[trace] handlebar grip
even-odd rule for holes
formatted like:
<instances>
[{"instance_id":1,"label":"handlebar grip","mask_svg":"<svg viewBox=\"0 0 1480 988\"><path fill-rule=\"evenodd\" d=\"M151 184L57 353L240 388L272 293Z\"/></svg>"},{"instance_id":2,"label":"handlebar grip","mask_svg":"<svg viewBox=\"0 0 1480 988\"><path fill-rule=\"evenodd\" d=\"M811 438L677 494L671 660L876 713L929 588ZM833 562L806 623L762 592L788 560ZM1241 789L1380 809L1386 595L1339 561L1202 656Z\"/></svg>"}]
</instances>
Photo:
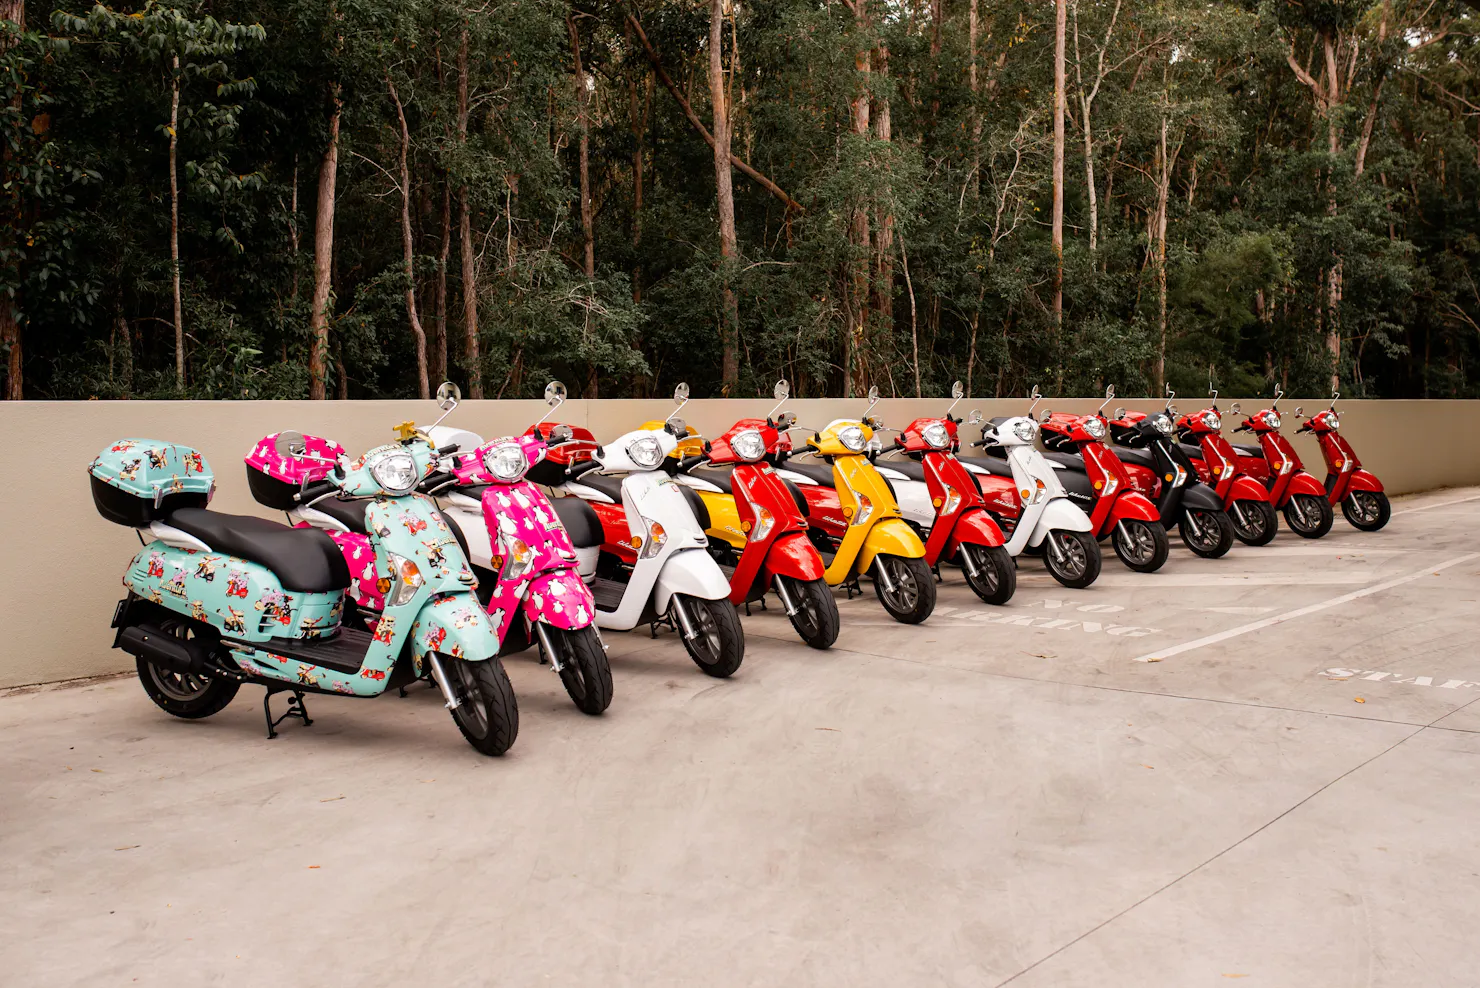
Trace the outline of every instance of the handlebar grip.
<instances>
[{"instance_id":1,"label":"handlebar grip","mask_svg":"<svg viewBox=\"0 0 1480 988\"><path fill-rule=\"evenodd\" d=\"M594 460L586 460L568 467L566 471L566 476L573 479L598 468L600 464Z\"/></svg>"},{"instance_id":2,"label":"handlebar grip","mask_svg":"<svg viewBox=\"0 0 1480 988\"><path fill-rule=\"evenodd\" d=\"M308 504L326 495L333 493L338 490L338 485L328 481L322 481L309 485L294 495L294 500L301 504Z\"/></svg>"},{"instance_id":3,"label":"handlebar grip","mask_svg":"<svg viewBox=\"0 0 1480 988\"><path fill-rule=\"evenodd\" d=\"M686 472L696 466L708 459L708 454L697 454L693 456L680 458L677 464L677 468L678 472Z\"/></svg>"},{"instance_id":4,"label":"handlebar grip","mask_svg":"<svg viewBox=\"0 0 1480 988\"><path fill-rule=\"evenodd\" d=\"M435 452L439 459L457 453L460 449L460 445L456 443L452 443L445 446L436 448Z\"/></svg>"}]
</instances>

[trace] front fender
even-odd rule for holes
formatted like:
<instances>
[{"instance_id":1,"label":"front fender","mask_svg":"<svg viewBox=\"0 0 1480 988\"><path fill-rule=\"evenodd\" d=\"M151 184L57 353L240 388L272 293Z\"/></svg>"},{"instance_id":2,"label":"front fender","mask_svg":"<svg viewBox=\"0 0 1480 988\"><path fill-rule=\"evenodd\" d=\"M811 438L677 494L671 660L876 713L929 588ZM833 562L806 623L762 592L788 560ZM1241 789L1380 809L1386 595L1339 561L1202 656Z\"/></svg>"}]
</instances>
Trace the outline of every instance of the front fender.
<instances>
[{"instance_id":1,"label":"front fender","mask_svg":"<svg viewBox=\"0 0 1480 988\"><path fill-rule=\"evenodd\" d=\"M472 592L465 592L441 596L430 601L419 611L404 647L410 650L414 669L420 676L425 654L434 651L469 661L485 661L496 657L499 650L499 640L496 628Z\"/></svg>"},{"instance_id":2,"label":"front fender","mask_svg":"<svg viewBox=\"0 0 1480 988\"><path fill-rule=\"evenodd\" d=\"M1136 520L1149 522L1160 521L1160 514L1155 504L1138 491L1125 490L1114 501L1109 516L1112 524L1123 520Z\"/></svg>"},{"instance_id":3,"label":"front fender","mask_svg":"<svg viewBox=\"0 0 1480 988\"><path fill-rule=\"evenodd\" d=\"M993 547L1005 545L1006 540L1000 528L984 508L977 507L967 509L958 519L952 530L950 541L947 545L947 552L953 554L962 543L983 545Z\"/></svg>"},{"instance_id":4,"label":"front fender","mask_svg":"<svg viewBox=\"0 0 1480 988\"><path fill-rule=\"evenodd\" d=\"M781 575L804 581L823 580L824 569L819 552L803 533L788 533L777 538L770 547L765 558L765 570L773 575Z\"/></svg>"},{"instance_id":5,"label":"front fender","mask_svg":"<svg viewBox=\"0 0 1480 988\"><path fill-rule=\"evenodd\" d=\"M1290 476L1289 480L1284 492L1285 499L1294 494L1305 494L1325 498L1327 494L1325 487L1312 475L1304 471L1299 471Z\"/></svg>"},{"instance_id":6,"label":"front fender","mask_svg":"<svg viewBox=\"0 0 1480 988\"><path fill-rule=\"evenodd\" d=\"M910 558L922 558L925 554L925 548L918 536L901 518L885 518L873 525L863 540L855 570L858 574L868 572L876 556L881 553Z\"/></svg>"},{"instance_id":7,"label":"front fender","mask_svg":"<svg viewBox=\"0 0 1480 988\"><path fill-rule=\"evenodd\" d=\"M540 622L562 630L578 630L592 624L596 607L591 592L575 569L567 569L541 574L531 582L522 602L523 611L531 623ZM497 624L501 615L496 611L491 614Z\"/></svg>"},{"instance_id":8,"label":"front fender","mask_svg":"<svg viewBox=\"0 0 1480 988\"><path fill-rule=\"evenodd\" d=\"M1040 545L1051 531L1058 530L1093 532L1093 526L1088 516L1081 509L1066 498L1055 498L1049 502L1038 519L1029 540L1029 545L1036 546Z\"/></svg>"},{"instance_id":9,"label":"front fender","mask_svg":"<svg viewBox=\"0 0 1480 988\"><path fill-rule=\"evenodd\" d=\"M1262 484L1247 475L1238 475L1232 482L1225 497L1225 502L1230 503L1238 500L1269 501L1270 497L1268 489Z\"/></svg>"},{"instance_id":10,"label":"front fender","mask_svg":"<svg viewBox=\"0 0 1480 988\"><path fill-rule=\"evenodd\" d=\"M1216 512L1224 510L1224 501L1212 488L1200 483L1190 483L1183 489L1181 503L1182 510L1199 510Z\"/></svg>"},{"instance_id":11,"label":"front fender","mask_svg":"<svg viewBox=\"0 0 1480 988\"><path fill-rule=\"evenodd\" d=\"M730 585L723 572L713 558L704 549L679 549L668 556L657 576L654 587L654 608L659 615L666 613L673 593L681 593L702 599L716 600L730 597Z\"/></svg>"},{"instance_id":12,"label":"front fender","mask_svg":"<svg viewBox=\"0 0 1480 988\"><path fill-rule=\"evenodd\" d=\"M1354 490L1376 492L1384 492L1385 488L1380 480L1373 474L1363 469L1357 469L1349 475L1348 493Z\"/></svg>"}]
</instances>

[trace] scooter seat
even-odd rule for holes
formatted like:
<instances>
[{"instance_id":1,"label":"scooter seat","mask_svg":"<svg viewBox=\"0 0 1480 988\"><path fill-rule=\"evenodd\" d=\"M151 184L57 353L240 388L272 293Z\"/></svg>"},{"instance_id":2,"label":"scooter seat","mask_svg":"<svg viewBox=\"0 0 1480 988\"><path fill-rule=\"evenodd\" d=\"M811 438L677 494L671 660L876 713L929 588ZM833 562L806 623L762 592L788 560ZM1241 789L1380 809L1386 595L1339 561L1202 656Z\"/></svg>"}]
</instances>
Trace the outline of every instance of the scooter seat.
<instances>
[{"instance_id":1,"label":"scooter seat","mask_svg":"<svg viewBox=\"0 0 1480 988\"><path fill-rule=\"evenodd\" d=\"M1138 449L1122 446L1115 446L1112 450L1117 457L1123 462L1145 467L1154 470L1158 469L1154 456L1149 450Z\"/></svg>"},{"instance_id":2,"label":"scooter seat","mask_svg":"<svg viewBox=\"0 0 1480 988\"><path fill-rule=\"evenodd\" d=\"M833 470L830 464L823 462L800 460L787 460L782 468L810 479L822 486L831 487L835 486Z\"/></svg>"},{"instance_id":3,"label":"scooter seat","mask_svg":"<svg viewBox=\"0 0 1480 988\"><path fill-rule=\"evenodd\" d=\"M607 497L615 504L622 504L622 477L607 475L593 470L576 477L574 482L599 492Z\"/></svg>"},{"instance_id":4,"label":"scooter seat","mask_svg":"<svg viewBox=\"0 0 1480 988\"><path fill-rule=\"evenodd\" d=\"M550 502L556 514L571 540L573 546L579 548L599 547L603 541L602 530L599 518L587 502L575 496L550 498Z\"/></svg>"},{"instance_id":5,"label":"scooter seat","mask_svg":"<svg viewBox=\"0 0 1480 988\"><path fill-rule=\"evenodd\" d=\"M1043 454L1045 458L1070 470L1081 471L1086 470L1082 454L1056 451L1048 451Z\"/></svg>"},{"instance_id":6,"label":"scooter seat","mask_svg":"<svg viewBox=\"0 0 1480 988\"><path fill-rule=\"evenodd\" d=\"M1251 444L1231 444L1234 450L1243 456L1260 458L1264 458L1264 452L1262 446Z\"/></svg>"},{"instance_id":7,"label":"scooter seat","mask_svg":"<svg viewBox=\"0 0 1480 988\"><path fill-rule=\"evenodd\" d=\"M319 593L346 589L350 586L351 576L340 549L325 531L309 527L294 528L259 517L228 514L201 508L180 508L170 513L166 523L200 540L213 550L261 564L276 574L285 589L308 593Z\"/></svg>"},{"instance_id":8,"label":"scooter seat","mask_svg":"<svg viewBox=\"0 0 1480 988\"><path fill-rule=\"evenodd\" d=\"M733 496L732 466L723 468L697 469L690 474L696 478L717 487L725 493ZM784 478L780 478L794 500L800 513L805 517L807 513L807 503L804 495L794 483Z\"/></svg>"},{"instance_id":9,"label":"scooter seat","mask_svg":"<svg viewBox=\"0 0 1480 988\"><path fill-rule=\"evenodd\" d=\"M912 459L891 459L879 461L876 466L897 472L912 481L925 482L925 475L923 463Z\"/></svg>"},{"instance_id":10,"label":"scooter seat","mask_svg":"<svg viewBox=\"0 0 1480 988\"><path fill-rule=\"evenodd\" d=\"M1201 460L1205 459L1205 455L1201 446L1187 443L1180 443L1180 447L1183 453L1193 460Z\"/></svg>"},{"instance_id":11,"label":"scooter seat","mask_svg":"<svg viewBox=\"0 0 1480 988\"><path fill-rule=\"evenodd\" d=\"M1006 460L993 457L981 456L962 456L957 458L964 464L982 469L992 475L1009 478L1013 477L1012 470Z\"/></svg>"}]
</instances>

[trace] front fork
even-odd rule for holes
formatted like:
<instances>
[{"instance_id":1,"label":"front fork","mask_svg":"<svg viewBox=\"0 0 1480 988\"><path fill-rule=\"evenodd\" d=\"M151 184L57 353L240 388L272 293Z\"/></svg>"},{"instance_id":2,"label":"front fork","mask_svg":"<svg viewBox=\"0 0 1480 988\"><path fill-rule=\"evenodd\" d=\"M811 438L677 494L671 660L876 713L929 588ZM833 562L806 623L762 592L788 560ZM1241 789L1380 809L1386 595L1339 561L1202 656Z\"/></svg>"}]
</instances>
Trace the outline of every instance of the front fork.
<instances>
[{"instance_id":1,"label":"front fork","mask_svg":"<svg viewBox=\"0 0 1480 988\"><path fill-rule=\"evenodd\" d=\"M446 699L446 709L453 710L460 706L462 702L461 698L453 688L447 675L441 664L440 660L436 651L432 651L428 654L433 677Z\"/></svg>"},{"instance_id":2,"label":"front fork","mask_svg":"<svg viewBox=\"0 0 1480 988\"><path fill-rule=\"evenodd\" d=\"M795 603L791 600L789 591L783 579L779 576L773 574L772 583L788 617L795 617L798 612Z\"/></svg>"},{"instance_id":3,"label":"front fork","mask_svg":"<svg viewBox=\"0 0 1480 988\"><path fill-rule=\"evenodd\" d=\"M681 633L686 641L693 641L699 637L699 632L695 626L692 618L685 609L681 595L676 594L672 597L671 606L677 617Z\"/></svg>"}]
</instances>

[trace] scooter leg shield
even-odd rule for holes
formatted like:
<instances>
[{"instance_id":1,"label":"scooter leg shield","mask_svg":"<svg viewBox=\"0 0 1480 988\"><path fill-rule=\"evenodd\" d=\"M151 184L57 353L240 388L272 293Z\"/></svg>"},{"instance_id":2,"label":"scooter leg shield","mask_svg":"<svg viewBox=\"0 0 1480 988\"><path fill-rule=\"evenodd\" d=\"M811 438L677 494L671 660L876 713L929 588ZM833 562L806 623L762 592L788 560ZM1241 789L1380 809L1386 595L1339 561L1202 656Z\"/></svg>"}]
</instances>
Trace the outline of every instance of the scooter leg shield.
<instances>
[{"instance_id":1,"label":"scooter leg shield","mask_svg":"<svg viewBox=\"0 0 1480 988\"><path fill-rule=\"evenodd\" d=\"M428 601L418 613L405 646L411 649L413 666L418 675L422 672L424 653L435 651L470 661L483 661L497 657L500 643L493 617L485 612L474 594L468 592L438 597Z\"/></svg>"},{"instance_id":2,"label":"scooter leg shield","mask_svg":"<svg viewBox=\"0 0 1480 988\"><path fill-rule=\"evenodd\" d=\"M715 600L729 598L730 585L723 572L707 551L700 549L681 549L668 556L657 576L654 587L654 608L659 615L666 613L673 593L683 593L697 598Z\"/></svg>"},{"instance_id":3,"label":"scooter leg shield","mask_svg":"<svg viewBox=\"0 0 1480 988\"><path fill-rule=\"evenodd\" d=\"M1093 532L1092 522L1082 509L1072 503L1066 498L1055 498L1049 502L1035 524L1034 529L1027 543L1034 547L1041 545L1051 531L1058 530Z\"/></svg>"},{"instance_id":4,"label":"scooter leg shield","mask_svg":"<svg viewBox=\"0 0 1480 988\"><path fill-rule=\"evenodd\" d=\"M878 554L883 553L908 558L923 558L925 554L924 545L914 531L900 518L886 518L876 523L868 532L861 548L855 570L859 574L868 572Z\"/></svg>"},{"instance_id":5,"label":"scooter leg shield","mask_svg":"<svg viewBox=\"0 0 1480 988\"><path fill-rule=\"evenodd\" d=\"M591 592L575 570L564 570L542 574L532 581L521 605L526 617L532 622L539 622L563 630L577 630L591 624L594 618L595 610Z\"/></svg>"}]
</instances>

